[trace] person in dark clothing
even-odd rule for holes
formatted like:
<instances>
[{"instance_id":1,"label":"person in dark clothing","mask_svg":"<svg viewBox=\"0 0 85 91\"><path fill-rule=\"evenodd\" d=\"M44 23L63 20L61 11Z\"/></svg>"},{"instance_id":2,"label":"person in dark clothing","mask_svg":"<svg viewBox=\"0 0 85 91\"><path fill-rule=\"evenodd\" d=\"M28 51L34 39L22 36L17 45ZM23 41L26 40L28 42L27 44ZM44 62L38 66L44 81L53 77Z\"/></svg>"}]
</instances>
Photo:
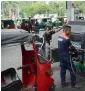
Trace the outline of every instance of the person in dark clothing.
<instances>
[{"instance_id":1,"label":"person in dark clothing","mask_svg":"<svg viewBox=\"0 0 85 91\"><path fill-rule=\"evenodd\" d=\"M46 27L46 31L43 36L44 36L45 42L49 44L50 46L50 42L52 39L52 35L56 33L57 32L58 32L63 28L59 28L55 30L57 31L53 30L51 29L53 28Z\"/></svg>"},{"instance_id":2,"label":"person in dark clothing","mask_svg":"<svg viewBox=\"0 0 85 91\"><path fill-rule=\"evenodd\" d=\"M25 30L28 31L29 34L30 32L28 21L25 21Z\"/></svg>"},{"instance_id":3,"label":"person in dark clothing","mask_svg":"<svg viewBox=\"0 0 85 91\"><path fill-rule=\"evenodd\" d=\"M45 45L46 53L46 57L49 61L50 57L50 50L49 45L50 47L50 42L52 39L52 35L56 33L57 32L58 32L63 28L56 29L56 31L51 29L50 27L46 27L46 31L43 36L45 41Z\"/></svg>"},{"instance_id":4,"label":"person in dark clothing","mask_svg":"<svg viewBox=\"0 0 85 91\"><path fill-rule=\"evenodd\" d=\"M32 32L32 22L30 16L28 22L28 27L29 33Z\"/></svg>"},{"instance_id":5,"label":"person in dark clothing","mask_svg":"<svg viewBox=\"0 0 85 91\"><path fill-rule=\"evenodd\" d=\"M50 46L50 42L52 38L52 35L55 34L55 30L54 32L50 27L49 29L47 26L46 31L44 34L44 38L47 44L48 43Z\"/></svg>"},{"instance_id":6,"label":"person in dark clothing","mask_svg":"<svg viewBox=\"0 0 85 91\"><path fill-rule=\"evenodd\" d=\"M29 25L27 20L26 19L23 23L22 21L21 28L22 29L29 32L27 33L30 33L30 30Z\"/></svg>"},{"instance_id":7,"label":"person in dark clothing","mask_svg":"<svg viewBox=\"0 0 85 91\"><path fill-rule=\"evenodd\" d=\"M36 18L35 25L35 33L39 33L40 26L38 21L37 20Z\"/></svg>"},{"instance_id":8,"label":"person in dark clothing","mask_svg":"<svg viewBox=\"0 0 85 91\"><path fill-rule=\"evenodd\" d=\"M23 18L21 25L21 29L26 30L25 24L25 20Z\"/></svg>"},{"instance_id":9,"label":"person in dark clothing","mask_svg":"<svg viewBox=\"0 0 85 91\"><path fill-rule=\"evenodd\" d=\"M61 69L60 70L61 84L62 87L66 86L67 82L66 84L65 74L66 76L66 70L69 70L71 77L71 86L76 88L80 88L81 86L80 85L76 83L76 77L74 73L75 71L76 74L76 68L73 62L70 58L69 49L70 47L70 49L73 48L76 50L71 44L69 37L69 36L71 33L71 27L67 25L64 25L63 28L63 34L59 36L58 41L59 56L60 63L60 67ZM72 71L71 65L70 60L72 63L73 69ZM73 70L75 70L74 71L73 73Z\"/></svg>"}]
</instances>

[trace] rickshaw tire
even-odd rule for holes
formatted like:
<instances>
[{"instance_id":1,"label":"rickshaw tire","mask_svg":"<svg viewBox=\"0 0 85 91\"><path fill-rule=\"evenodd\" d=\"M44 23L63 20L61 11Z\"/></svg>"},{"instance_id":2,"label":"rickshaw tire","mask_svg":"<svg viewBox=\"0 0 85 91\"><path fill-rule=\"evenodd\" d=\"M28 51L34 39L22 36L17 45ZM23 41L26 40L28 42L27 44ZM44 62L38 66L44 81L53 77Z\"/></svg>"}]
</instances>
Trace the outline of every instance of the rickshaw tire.
<instances>
[{"instance_id":1,"label":"rickshaw tire","mask_svg":"<svg viewBox=\"0 0 85 91\"><path fill-rule=\"evenodd\" d=\"M53 83L51 87L50 86L49 91L55 91L55 84Z\"/></svg>"}]
</instances>

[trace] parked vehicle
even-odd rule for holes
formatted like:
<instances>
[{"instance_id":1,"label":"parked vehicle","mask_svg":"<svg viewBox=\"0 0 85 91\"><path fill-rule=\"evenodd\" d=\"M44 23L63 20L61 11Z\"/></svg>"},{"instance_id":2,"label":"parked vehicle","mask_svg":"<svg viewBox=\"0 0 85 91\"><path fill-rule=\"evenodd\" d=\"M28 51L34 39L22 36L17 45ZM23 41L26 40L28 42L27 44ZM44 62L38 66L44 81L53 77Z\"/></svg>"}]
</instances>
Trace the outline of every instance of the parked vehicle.
<instances>
[{"instance_id":1,"label":"parked vehicle","mask_svg":"<svg viewBox=\"0 0 85 91\"><path fill-rule=\"evenodd\" d=\"M26 31L19 29L11 31L7 30L3 30L1 34L1 47L5 47L16 44L16 46L20 44L21 45L22 59L22 65L19 67L17 67L18 70L22 69L22 82L19 78L19 77L17 78L15 74L17 74L14 68L6 68L8 69L4 71L4 69L1 73L1 91L19 91L23 86L27 87L32 86L34 90L32 91L54 91L54 79L51 77L52 75L51 62L46 59L44 55L41 55L43 54L39 52L43 45L42 45L43 43L43 39L41 39L42 41L37 40L37 37L40 38L42 38L37 35L31 34L30 34ZM40 44L41 46L36 46ZM37 47L39 47L38 49L37 51Z\"/></svg>"},{"instance_id":2,"label":"parked vehicle","mask_svg":"<svg viewBox=\"0 0 85 91\"><path fill-rule=\"evenodd\" d=\"M1 20L2 23L1 28L4 29L15 29L15 25L13 20L9 19L5 19Z\"/></svg>"}]
</instances>

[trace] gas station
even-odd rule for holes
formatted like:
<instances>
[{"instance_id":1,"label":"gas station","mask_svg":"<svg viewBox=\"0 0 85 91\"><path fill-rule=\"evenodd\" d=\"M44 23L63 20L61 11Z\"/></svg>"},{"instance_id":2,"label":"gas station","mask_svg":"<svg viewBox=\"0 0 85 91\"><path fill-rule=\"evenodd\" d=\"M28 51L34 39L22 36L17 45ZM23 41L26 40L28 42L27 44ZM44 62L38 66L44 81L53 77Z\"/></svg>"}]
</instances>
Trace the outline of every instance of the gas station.
<instances>
[{"instance_id":1,"label":"gas station","mask_svg":"<svg viewBox=\"0 0 85 91\"><path fill-rule=\"evenodd\" d=\"M67 87L63 88L60 86L60 66L58 56L58 45L56 41L61 33L63 32L61 31L60 31L52 36L52 39L50 49L50 59L52 60L48 60L45 55L46 54L45 45L45 41L41 33L44 31L42 31L38 34L30 34L26 31L24 31L21 29L11 29L9 32L8 29L3 29L5 30L1 31L1 48L2 56L1 54L2 60L1 85L1 91L60 91L65 90L72 91L76 91L79 89L74 88L70 88L72 87L69 85ZM85 90L85 21L84 17L81 17L80 15L80 11L78 8L74 8L75 6L75 4L71 1L66 1L67 19L67 24L71 26L72 33L71 34L70 39L72 44L76 49L78 51L71 50L70 52L71 56L71 60L74 61L77 71L77 73L75 73L72 66L71 65L72 70L75 75L77 79L77 82L81 84L82 86L79 90L83 91ZM69 83L70 82L70 78L69 73L67 70L66 79ZM9 55L12 54L12 56ZM21 58L18 57L20 56ZM58 28L60 28L59 26ZM19 53L21 54L18 54Z\"/></svg>"},{"instance_id":2,"label":"gas station","mask_svg":"<svg viewBox=\"0 0 85 91\"><path fill-rule=\"evenodd\" d=\"M84 15L82 18L81 16L79 8L76 8L76 4L74 2L70 1L66 1L66 5L67 13L67 21L73 21L84 20Z\"/></svg>"}]
</instances>

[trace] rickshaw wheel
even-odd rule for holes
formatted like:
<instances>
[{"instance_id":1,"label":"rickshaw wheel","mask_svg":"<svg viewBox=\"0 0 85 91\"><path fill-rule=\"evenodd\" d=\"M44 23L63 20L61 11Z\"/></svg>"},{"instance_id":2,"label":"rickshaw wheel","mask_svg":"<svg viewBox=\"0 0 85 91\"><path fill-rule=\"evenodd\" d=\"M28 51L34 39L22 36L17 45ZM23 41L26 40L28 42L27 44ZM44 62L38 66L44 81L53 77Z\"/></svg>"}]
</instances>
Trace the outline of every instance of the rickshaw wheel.
<instances>
[{"instance_id":1,"label":"rickshaw wheel","mask_svg":"<svg viewBox=\"0 0 85 91\"><path fill-rule=\"evenodd\" d=\"M49 91L55 91L55 87L54 82L51 87L50 86Z\"/></svg>"}]
</instances>

